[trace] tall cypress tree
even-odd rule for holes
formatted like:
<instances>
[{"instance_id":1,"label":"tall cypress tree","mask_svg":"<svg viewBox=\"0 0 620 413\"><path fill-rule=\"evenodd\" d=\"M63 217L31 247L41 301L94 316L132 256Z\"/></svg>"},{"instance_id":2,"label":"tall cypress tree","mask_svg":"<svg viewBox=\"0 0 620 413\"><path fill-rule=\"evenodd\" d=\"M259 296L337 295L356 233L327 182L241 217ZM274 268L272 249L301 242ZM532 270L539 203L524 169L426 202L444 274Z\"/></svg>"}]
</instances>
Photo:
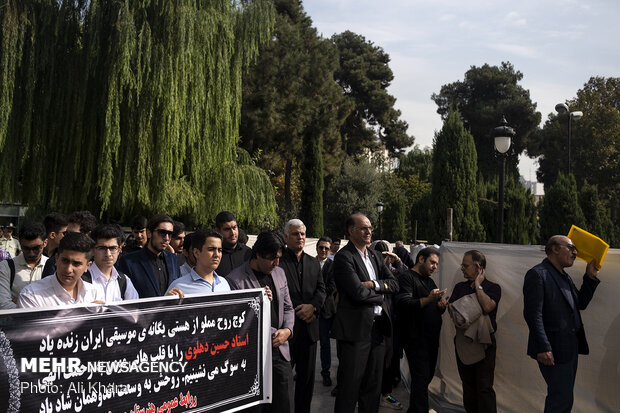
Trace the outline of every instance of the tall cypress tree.
<instances>
[{"instance_id":1,"label":"tall cypress tree","mask_svg":"<svg viewBox=\"0 0 620 413\"><path fill-rule=\"evenodd\" d=\"M599 196L597 185L591 185L586 180L579 192L579 203L584 214L586 222L586 230L604 239L607 243L611 245L615 244L615 240L614 227L608 210L602 201Z\"/></svg>"},{"instance_id":2,"label":"tall cypress tree","mask_svg":"<svg viewBox=\"0 0 620 413\"><path fill-rule=\"evenodd\" d=\"M566 175L560 171L557 178L551 187L545 189L545 195L540 210L541 240L544 242L554 235L567 235L572 224L585 229L586 220L578 200L578 192L575 177L571 174Z\"/></svg>"},{"instance_id":3,"label":"tall cypress tree","mask_svg":"<svg viewBox=\"0 0 620 413\"><path fill-rule=\"evenodd\" d=\"M318 119L307 130L303 139L303 159L301 173L301 194L300 217L305 224L308 236L317 237L322 236L324 232L323 219L323 192L324 188L323 169L323 161L321 139L320 121Z\"/></svg>"},{"instance_id":4,"label":"tall cypress tree","mask_svg":"<svg viewBox=\"0 0 620 413\"><path fill-rule=\"evenodd\" d=\"M436 134L433 144L433 163L431 200L433 225L435 230L435 242L446 237L446 214L447 208L453 208L453 240L460 241L484 241L484 230L479 220L476 177L477 169L477 157L473 137L465 128L458 111L451 109L440 132Z\"/></svg>"},{"instance_id":5,"label":"tall cypress tree","mask_svg":"<svg viewBox=\"0 0 620 413\"><path fill-rule=\"evenodd\" d=\"M274 20L273 6L267 1L242 2L195 0L129 0L121 2L110 0L6 0L0 10L0 19L3 23L0 45L0 105L4 114L0 119L0 170L4 178L0 188L9 198L33 205L62 210L84 208L122 218L136 212L149 213L159 211L188 216L196 223L210 220L222 209L234 210L241 221L258 224L276 219L273 189L265 173L253 165L248 155L237 148L241 101L241 73L256 56L260 44L268 40ZM17 181L22 184L23 193L17 194ZM24 156L16 155L23 146Z\"/></svg>"}]
</instances>

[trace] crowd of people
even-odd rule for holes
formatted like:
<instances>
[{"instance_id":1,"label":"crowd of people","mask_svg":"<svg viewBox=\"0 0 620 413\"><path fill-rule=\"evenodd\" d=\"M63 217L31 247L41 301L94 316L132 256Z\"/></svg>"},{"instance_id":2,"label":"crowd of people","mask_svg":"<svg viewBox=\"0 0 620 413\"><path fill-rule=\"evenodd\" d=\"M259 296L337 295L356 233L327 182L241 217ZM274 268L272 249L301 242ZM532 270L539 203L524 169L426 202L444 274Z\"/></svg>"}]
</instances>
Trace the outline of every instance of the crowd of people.
<instances>
[{"instance_id":1,"label":"crowd of people","mask_svg":"<svg viewBox=\"0 0 620 413\"><path fill-rule=\"evenodd\" d=\"M391 252L386 241L372 241L372 226L367 216L356 212L345 221L347 244L340 249L341 240L322 236L316 244L316 257L306 253L306 227L300 219L289 220L281 231L262 231L251 248L246 246L235 216L226 210L217 215L215 228L186 232L183 224L164 214L132 218L129 238L117 224L99 224L89 211L78 211L67 216L50 212L42 222L26 222L20 230L17 241L13 236L14 226L5 225L0 243L4 260L0 262L0 309L44 307L83 303L105 303L169 295L202 294L250 288L264 288L271 302L272 374L272 402L250 410L270 412L310 412L314 390L316 356L319 349L323 386L333 386L334 412L377 412L382 405L400 411L404 406L390 393L400 378L399 359L406 354L411 378L408 412L429 412L428 387L435 373L443 315L447 309L456 328L454 341L458 371L462 384L464 409L469 413L498 411L493 387L496 351L497 311L501 296L501 286L487 278L484 252L472 249L463 255L461 265L464 281L454 287L450 296L430 278L439 265L440 253L436 247L422 248L414 258L400 242ZM525 319L529 328L528 355L537 360L548 391L544 412L571 412L578 354L588 353L580 312L588 305L600 280L593 262L588 264L581 289L577 289L564 269L572 265L578 252L569 237L553 236L546 245L547 258L525 274L523 289ZM338 366L335 386L331 374L331 338L336 340Z\"/></svg>"}]
</instances>

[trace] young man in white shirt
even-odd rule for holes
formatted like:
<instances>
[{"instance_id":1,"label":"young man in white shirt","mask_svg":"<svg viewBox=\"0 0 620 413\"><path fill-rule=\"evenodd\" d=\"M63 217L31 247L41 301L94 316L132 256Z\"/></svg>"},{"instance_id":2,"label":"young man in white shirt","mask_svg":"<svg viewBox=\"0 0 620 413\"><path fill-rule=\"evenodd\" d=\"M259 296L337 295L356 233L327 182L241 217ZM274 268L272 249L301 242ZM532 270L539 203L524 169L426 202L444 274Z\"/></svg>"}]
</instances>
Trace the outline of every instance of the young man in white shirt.
<instances>
[{"instance_id":1,"label":"young man in white shirt","mask_svg":"<svg viewBox=\"0 0 620 413\"><path fill-rule=\"evenodd\" d=\"M83 280L92 283L100 295L104 297L106 303L116 302L117 301L138 299L139 296L129 277L118 271L114 266L118 260L122 238L121 229L117 225L103 224L96 227L91 233L91 238L95 241L94 250L94 262L82 277Z\"/></svg>"},{"instance_id":2,"label":"young man in white shirt","mask_svg":"<svg viewBox=\"0 0 620 413\"><path fill-rule=\"evenodd\" d=\"M0 309L11 309L16 308L16 301L22 289L26 286L41 279L43 269L48 258L42 254L46 244L46 230L42 223L34 222L27 222L21 227L20 236L20 241L22 249L22 253L13 259L11 259L0 262Z\"/></svg>"},{"instance_id":3,"label":"young man in white shirt","mask_svg":"<svg viewBox=\"0 0 620 413\"><path fill-rule=\"evenodd\" d=\"M67 233L61 241L56 255L57 263L55 273L23 288L17 302L18 308L47 307L86 303L104 303L104 298L92 284L82 281L81 277L91 264L92 250L95 242L86 234L73 232Z\"/></svg>"}]
</instances>

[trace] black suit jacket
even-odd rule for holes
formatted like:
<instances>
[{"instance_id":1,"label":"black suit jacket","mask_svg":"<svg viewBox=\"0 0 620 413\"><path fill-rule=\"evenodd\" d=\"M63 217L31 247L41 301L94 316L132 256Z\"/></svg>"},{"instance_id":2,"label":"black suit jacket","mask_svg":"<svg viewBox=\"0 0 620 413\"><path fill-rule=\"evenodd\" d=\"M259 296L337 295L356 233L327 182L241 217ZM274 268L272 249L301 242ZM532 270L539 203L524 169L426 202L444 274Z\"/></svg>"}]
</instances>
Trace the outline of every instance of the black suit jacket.
<instances>
[{"instance_id":1,"label":"black suit jacket","mask_svg":"<svg viewBox=\"0 0 620 413\"><path fill-rule=\"evenodd\" d=\"M316 309L317 316L323 305L325 298L325 287L321 273L320 265L315 258L303 252L301 260L303 285L300 284L300 280L297 272L295 262L297 259L294 253L286 247L279 265L284 271L286 275L291 300L294 308L301 304L312 304ZM319 331L318 318L309 323L301 320L295 315L295 329L292 342L306 338L315 343L319 338Z\"/></svg>"},{"instance_id":2,"label":"black suit jacket","mask_svg":"<svg viewBox=\"0 0 620 413\"><path fill-rule=\"evenodd\" d=\"M564 363L570 361L579 354L588 354L589 350L579 310L585 309L592 298L595 290L600 281L584 275L582 287L578 291L568 274L562 275L549 260L545 259L542 263L529 270L525 276L523 288L524 302L523 314L529 328L529 333L527 354L536 359L538 353L552 352L556 363ZM569 286L563 281L560 277L566 277ZM569 339L576 335L577 341Z\"/></svg>"},{"instance_id":3,"label":"black suit jacket","mask_svg":"<svg viewBox=\"0 0 620 413\"><path fill-rule=\"evenodd\" d=\"M370 258L379 284L379 290L371 289L362 286L362 282L371 280L365 265L356 247L350 241L334 257L333 271L335 283L338 291L338 304L332 327L332 337L339 340L352 341L371 341L371 335L375 317L374 310L375 305L382 306L383 310L380 321L385 335L391 334L391 321L388 306L384 305L384 294L396 294L399 290L399 284L384 262L379 252L369 248L365 249Z\"/></svg>"},{"instance_id":4,"label":"black suit jacket","mask_svg":"<svg viewBox=\"0 0 620 413\"><path fill-rule=\"evenodd\" d=\"M336 311L336 298L337 292L333 274L333 260L327 258L321 270L321 272L325 286L326 294L326 298L320 313L321 317L325 319L330 319L335 315Z\"/></svg>"},{"instance_id":5,"label":"black suit jacket","mask_svg":"<svg viewBox=\"0 0 620 413\"><path fill-rule=\"evenodd\" d=\"M128 275L141 298L156 297L162 296L166 291L160 291L159 285L152 267L145 247L137 251L122 256L118 262L118 269ZM180 268L176 254L167 251L163 251L165 261L168 274L168 287L175 280L180 277Z\"/></svg>"}]
</instances>

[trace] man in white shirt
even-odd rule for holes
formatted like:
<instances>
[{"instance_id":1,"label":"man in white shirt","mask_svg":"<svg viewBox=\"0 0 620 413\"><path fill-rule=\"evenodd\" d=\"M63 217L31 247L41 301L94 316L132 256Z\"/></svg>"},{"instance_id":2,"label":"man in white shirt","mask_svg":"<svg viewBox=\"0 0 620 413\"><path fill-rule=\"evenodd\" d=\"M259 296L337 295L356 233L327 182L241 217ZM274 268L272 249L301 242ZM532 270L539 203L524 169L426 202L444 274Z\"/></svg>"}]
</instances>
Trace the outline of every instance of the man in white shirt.
<instances>
[{"instance_id":1,"label":"man in white shirt","mask_svg":"<svg viewBox=\"0 0 620 413\"><path fill-rule=\"evenodd\" d=\"M17 302L18 308L49 307L86 303L104 303L104 298L92 284L82 281L81 277L91 264L92 250L95 243L87 234L72 232L66 234L60 243L56 257L56 272L52 275L27 286L21 291Z\"/></svg>"},{"instance_id":2,"label":"man in white shirt","mask_svg":"<svg viewBox=\"0 0 620 413\"><path fill-rule=\"evenodd\" d=\"M100 295L104 297L105 302L109 303L118 301L138 299L139 296L129 277L118 271L114 266L118 260L122 238L121 230L118 226L109 224L103 224L96 227L91 233L91 238L95 241L94 252L94 262L89 268L87 272L82 276L82 280L92 283Z\"/></svg>"},{"instance_id":3,"label":"man in white shirt","mask_svg":"<svg viewBox=\"0 0 620 413\"><path fill-rule=\"evenodd\" d=\"M3 227L3 235L0 239L0 249L3 249L9 252L10 256L14 258L20 254L21 250L20 245L17 239L13 238L12 236L14 229L13 223L11 223Z\"/></svg>"},{"instance_id":4,"label":"man in white shirt","mask_svg":"<svg viewBox=\"0 0 620 413\"><path fill-rule=\"evenodd\" d=\"M20 233L20 242L22 246L22 253L12 260L7 260L0 262L0 309L9 309L16 308L16 302L20 292L26 286L41 279L41 275L45 264L48 258L42 254L46 244L46 233L45 228L41 223L35 222L27 222L22 227Z\"/></svg>"}]
</instances>

